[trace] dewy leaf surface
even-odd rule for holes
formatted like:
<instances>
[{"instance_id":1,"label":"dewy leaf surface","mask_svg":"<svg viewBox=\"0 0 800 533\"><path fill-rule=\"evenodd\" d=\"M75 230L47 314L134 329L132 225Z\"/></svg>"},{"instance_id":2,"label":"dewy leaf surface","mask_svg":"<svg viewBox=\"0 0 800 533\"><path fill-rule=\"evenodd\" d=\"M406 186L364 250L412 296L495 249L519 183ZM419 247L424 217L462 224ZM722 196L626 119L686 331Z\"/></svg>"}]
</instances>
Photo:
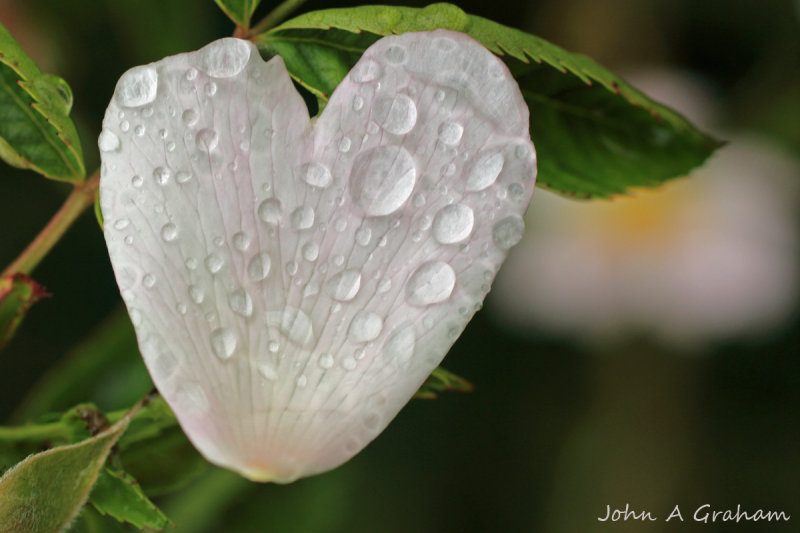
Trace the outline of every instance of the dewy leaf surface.
<instances>
[{"instance_id":1,"label":"dewy leaf surface","mask_svg":"<svg viewBox=\"0 0 800 533\"><path fill-rule=\"evenodd\" d=\"M505 65L465 34L441 31L389 37L371 47L333 94L322 115L313 123L279 56L264 64L253 43L231 39L217 41L200 50L132 69L122 76L105 117L100 142L103 165L100 196L110 257L144 357L154 381L191 440L207 459L257 480L287 481L333 468L350 458L380 433L436 367L479 306L509 248L522 237L524 213L534 186L537 160L528 132L528 110Z\"/></svg>"},{"instance_id":2,"label":"dewy leaf surface","mask_svg":"<svg viewBox=\"0 0 800 533\"><path fill-rule=\"evenodd\" d=\"M215 0L216 4L220 7L233 22L246 29L249 28L252 15L261 0Z\"/></svg>"},{"instance_id":3,"label":"dewy leaf surface","mask_svg":"<svg viewBox=\"0 0 800 533\"><path fill-rule=\"evenodd\" d=\"M704 161L719 143L695 129L688 121L670 109L652 100L586 56L570 53L540 38L464 12L451 4L436 4L423 8L372 6L316 11L299 16L259 36L259 41L282 56L292 77L320 97L327 98L367 47L382 36L412 31L446 28L470 35L504 60L517 80L532 114L530 125L531 137L535 139L539 156L539 185L563 194L585 198L603 197L626 192L630 187L655 186L668 179L684 175Z\"/></svg>"},{"instance_id":4,"label":"dewy leaf surface","mask_svg":"<svg viewBox=\"0 0 800 533\"><path fill-rule=\"evenodd\" d=\"M55 76L42 74L34 63L19 46L5 27L0 24L0 118L0 157L9 164L22 168L29 168L49 178L73 182L83 180L85 171L79 138L69 114L72 103L72 94L65 81Z\"/></svg>"},{"instance_id":5,"label":"dewy leaf surface","mask_svg":"<svg viewBox=\"0 0 800 533\"><path fill-rule=\"evenodd\" d=\"M63 531L81 508L94 484L111 448L127 427L130 416L125 416L117 423L95 436L78 443L55 448L30 456L7 472L0 480L0 533L51 533Z\"/></svg>"},{"instance_id":6,"label":"dewy leaf surface","mask_svg":"<svg viewBox=\"0 0 800 533\"><path fill-rule=\"evenodd\" d=\"M48 295L44 288L27 275L18 273L12 276L0 277L0 350L11 339L31 306Z\"/></svg>"}]
</instances>

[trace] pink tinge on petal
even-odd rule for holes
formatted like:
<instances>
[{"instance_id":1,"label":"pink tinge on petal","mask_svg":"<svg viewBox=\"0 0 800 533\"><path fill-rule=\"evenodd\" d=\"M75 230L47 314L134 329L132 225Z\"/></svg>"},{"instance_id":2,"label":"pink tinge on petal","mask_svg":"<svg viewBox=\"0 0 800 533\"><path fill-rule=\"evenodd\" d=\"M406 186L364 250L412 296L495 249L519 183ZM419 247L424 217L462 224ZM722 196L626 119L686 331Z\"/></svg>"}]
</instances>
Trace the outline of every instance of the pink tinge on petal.
<instances>
[{"instance_id":1,"label":"pink tinge on petal","mask_svg":"<svg viewBox=\"0 0 800 533\"><path fill-rule=\"evenodd\" d=\"M464 34L441 30L383 38L370 47L335 91L321 116L313 123L279 56L265 63L252 43L229 38L214 42L200 50L132 69L123 75L107 110L99 143L102 154L101 206L111 261L151 376L193 443L207 459L252 479L285 482L333 468L352 457L381 432L443 358L482 302L508 250L522 238L522 217L534 188L537 158L528 133L528 110L505 64Z\"/></svg>"}]
</instances>

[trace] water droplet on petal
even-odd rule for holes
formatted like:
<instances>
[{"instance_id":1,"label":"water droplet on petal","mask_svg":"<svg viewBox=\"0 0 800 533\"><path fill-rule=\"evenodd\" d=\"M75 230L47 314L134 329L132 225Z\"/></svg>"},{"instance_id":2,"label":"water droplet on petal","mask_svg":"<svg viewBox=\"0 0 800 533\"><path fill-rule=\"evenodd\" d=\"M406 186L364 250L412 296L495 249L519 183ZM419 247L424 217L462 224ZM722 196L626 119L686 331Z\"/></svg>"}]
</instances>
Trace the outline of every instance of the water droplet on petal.
<instances>
[{"instance_id":1,"label":"water droplet on petal","mask_svg":"<svg viewBox=\"0 0 800 533\"><path fill-rule=\"evenodd\" d=\"M244 251L248 249L250 245L250 237L246 233L242 232L236 232L232 238L232 242L235 248L240 251Z\"/></svg>"},{"instance_id":2,"label":"water droplet on petal","mask_svg":"<svg viewBox=\"0 0 800 533\"><path fill-rule=\"evenodd\" d=\"M379 336L383 328L383 319L378 315L372 312L360 311L354 317L350 325L348 332L348 337L350 341L357 344L371 341Z\"/></svg>"},{"instance_id":3,"label":"water droplet on petal","mask_svg":"<svg viewBox=\"0 0 800 533\"><path fill-rule=\"evenodd\" d=\"M298 388L302 389L306 387L308 381L307 377L303 374L301 374L297 379L296 383Z\"/></svg>"},{"instance_id":4,"label":"water droplet on petal","mask_svg":"<svg viewBox=\"0 0 800 533\"><path fill-rule=\"evenodd\" d=\"M483 190L493 184L499 175L504 165L504 156L499 152L495 151L491 151L482 155L472 167L466 181L466 190L471 191L478 191Z\"/></svg>"},{"instance_id":5,"label":"water droplet on petal","mask_svg":"<svg viewBox=\"0 0 800 533\"><path fill-rule=\"evenodd\" d=\"M499 221L493 228L493 240L498 247L504 250L508 250L519 242L523 236L525 227L523 219L517 215L511 215Z\"/></svg>"},{"instance_id":6,"label":"water droplet on petal","mask_svg":"<svg viewBox=\"0 0 800 533\"><path fill-rule=\"evenodd\" d=\"M347 153L350 150L351 146L351 140L349 137L345 136L340 141L338 147L339 151L343 153Z\"/></svg>"},{"instance_id":7,"label":"water droplet on petal","mask_svg":"<svg viewBox=\"0 0 800 533\"><path fill-rule=\"evenodd\" d=\"M356 368L357 364L356 360L352 357L349 356L342 359L341 366L346 370L352 370Z\"/></svg>"},{"instance_id":8,"label":"water droplet on petal","mask_svg":"<svg viewBox=\"0 0 800 533\"><path fill-rule=\"evenodd\" d=\"M219 139L218 133L213 129L202 129L197 133L196 142L199 149L206 152L210 152L217 147Z\"/></svg>"},{"instance_id":9,"label":"water droplet on petal","mask_svg":"<svg viewBox=\"0 0 800 533\"><path fill-rule=\"evenodd\" d=\"M274 225L279 224L282 214L282 209L281 202L275 198L270 198L262 201L258 208L258 216L263 222Z\"/></svg>"},{"instance_id":10,"label":"water droplet on petal","mask_svg":"<svg viewBox=\"0 0 800 533\"><path fill-rule=\"evenodd\" d=\"M188 126L192 126L196 124L199 118L198 114L195 110L191 109L186 109L182 114L182 119L184 123Z\"/></svg>"},{"instance_id":11,"label":"water droplet on petal","mask_svg":"<svg viewBox=\"0 0 800 533\"><path fill-rule=\"evenodd\" d=\"M272 364L264 363L260 365L259 364L258 369L259 373L266 379L270 381L275 381L278 377L278 373L276 369ZM269 351L276 352L279 346L275 340L270 343L270 349L274 342L275 349Z\"/></svg>"},{"instance_id":12,"label":"water droplet on petal","mask_svg":"<svg viewBox=\"0 0 800 533\"><path fill-rule=\"evenodd\" d=\"M142 177L138 175L134 175L131 180L131 182L134 187L138 188L142 186L144 181Z\"/></svg>"},{"instance_id":13,"label":"water droplet on petal","mask_svg":"<svg viewBox=\"0 0 800 533\"><path fill-rule=\"evenodd\" d=\"M302 254L305 260L311 262L315 261L318 257L319 253L319 246L314 242L308 242L303 246L302 250Z\"/></svg>"},{"instance_id":14,"label":"water droplet on petal","mask_svg":"<svg viewBox=\"0 0 800 533\"><path fill-rule=\"evenodd\" d=\"M301 346L308 344L313 338L313 328L311 319L301 310L289 306L279 311L269 311L265 313L266 323L269 326L278 327L281 332L293 343Z\"/></svg>"},{"instance_id":15,"label":"water droplet on petal","mask_svg":"<svg viewBox=\"0 0 800 533\"><path fill-rule=\"evenodd\" d=\"M176 225L172 223L167 223L162 227L161 231L161 235L162 239L166 242L172 242L177 238L178 234L178 230Z\"/></svg>"},{"instance_id":16,"label":"water droplet on petal","mask_svg":"<svg viewBox=\"0 0 800 533\"><path fill-rule=\"evenodd\" d=\"M120 140L118 136L112 132L107 130L103 130L100 135L98 139L98 146L101 151L106 152L113 152L119 150L121 144Z\"/></svg>"},{"instance_id":17,"label":"water droplet on petal","mask_svg":"<svg viewBox=\"0 0 800 533\"><path fill-rule=\"evenodd\" d=\"M382 69L379 63L370 59L364 59L357 64L350 72L350 78L357 83L364 83L372 81L380 77L382 73Z\"/></svg>"},{"instance_id":18,"label":"water droplet on petal","mask_svg":"<svg viewBox=\"0 0 800 533\"><path fill-rule=\"evenodd\" d=\"M306 206L301 206L291 213L291 218L292 226L298 230L308 229L313 226L315 214L313 208Z\"/></svg>"},{"instance_id":19,"label":"water droplet on petal","mask_svg":"<svg viewBox=\"0 0 800 533\"><path fill-rule=\"evenodd\" d=\"M214 274L218 273L221 269L224 264L224 259L216 254L212 253L207 256L204 263L209 273Z\"/></svg>"},{"instance_id":20,"label":"water droplet on petal","mask_svg":"<svg viewBox=\"0 0 800 533\"><path fill-rule=\"evenodd\" d=\"M388 62L394 64L398 64L403 63L406 59L406 51L404 47L395 45L388 47L384 53L384 56Z\"/></svg>"},{"instance_id":21,"label":"water droplet on petal","mask_svg":"<svg viewBox=\"0 0 800 533\"><path fill-rule=\"evenodd\" d=\"M405 134L411 131L415 124L417 119L417 111L416 106L412 100L406 95L400 94L393 97L389 96L381 96L376 99L373 110L375 118L385 131L394 134L400 135Z\"/></svg>"},{"instance_id":22,"label":"water droplet on petal","mask_svg":"<svg viewBox=\"0 0 800 533\"><path fill-rule=\"evenodd\" d=\"M435 239L442 244L450 244L460 242L466 239L472 232L474 221L474 217L473 210L468 206L461 204L451 204L441 209L437 214L433 222L433 234Z\"/></svg>"},{"instance_id":23,"label":"water droplet on petal","mask_svg":"<svg viewBox=\"0 0 800 533\"><path fill-rule=\"evenodd\" d=\"M449 146L454 146L459 143L463 134L463 127L461 124L454 122L449 122L441 125L438 132L440 141Z\"/></svg>"},{"instance_id":24,"label":"water droplet on petal","mask_svg":"<svg viewBox=\"0 0 800 533\"><path fill-rule=\"evenodd\" d=\"M144 136L145 132L146 131L144 126L142 125L138 125L134 128L134 132L137 136L141 137Z\"/></svg>"},{"instance_id":25,"label":"water droplet on petal","mask_svg":"<svg viewBox=\"0 0 800 533\"><path fill-rule=\"evenodd\" d=\"M117 84L116 91L116 99L120 105L128 107L138 107L152 102L156 97L158 85L158 78L155 68L148 66L139 66L131 69L124 73Z\"/></svg>"},{"instance_id":26,"label":"water droplet on petal","mask_svg":"<svg viewBox=\"0 0 800 533\"><path fill-rule=\"evenodd\" d=\"M243 289L238 289L229 294L229 303L232 310L236 313L244 317L250 317L253 312L253 301L249 294Z\"/></svg>"},{"instance_id":27,"label":"water droplet on petal","mask_svg":"<svg viewBox=\"0 0 800 533\"><path fill-rule=\"evenodd\" d=\"M125 218L121 218L121 219L116 220L113 225L115 229L120 230L122 230L128 227L130 223L129 219Z\"/></svg>"},{"instance_id":28,"label":"water droplet on petal","mask_svg":"<svg viewBox=\"0 0 800 533\"><path fill-rule=\"evenodd\" d=\"M320 356L318 363L321 368L326 369L331 369L334 365L334 357L330 354L324 354Z\"/></svg>"},{"instance_id":29,"label":"water droplet on petal","mask_svg":"<svg viewBox=\"0 0 800 533\"><path fill-rule=\"evenodd\" d=\"M155 277L151 274L148 273L143 276L142 281L143 285L147 288L152 288L154 285L156 281Z\"/></svg>"},{"instance_id":30,"label":"water droplet on petal","mask_svg":"<svg viewBox=\"0 0 800 533\"><path fill-rule=\"evenodd\" d=\"M303 168L302 175L303 179L309 184L316 187L324 188L330 185L332 178L330 171L327 167L319 163L314 162L308 164Z\"/></svg>"},{"instance_id":31,"label":"water droplet on petal","mask_svg":"<svg viewBox=\"0 0 800 533\"><path fill-rule=\"evenodd\" d=\"M252 258L249 263L247 268L249 277L254 281L261 281L267 277L271 268L271 259L268 253L262 252Z\"/></svg>"},{"instance_id":32,"label":"water droplet on petal","mask_svg":"<svg viewBox=\"0 0 800 533\"><path fill-rule=\"evenodd\" d=\"M206 94L206 95L210 97L215 95L217 91L217 85L215 82L211 81L207 83L206 84L204 89Z\"/></svg>"},{"instance_id":33,"label":"water droplet on petal","mask_svg":"<svg viewBox=\"0 0 800 533\"><path fill-rule=\"evenodd\" d=\"M358 244L362 246L368 246L371 240L372 234L370 229L366 227L361 227L356 231L355 235L355 239Z\"/></svg>"},{"instance_id":34,"label":"water droplet on petal","mask_svg":"<svg viewBox=\"0 0 800 533\"><path fill-rule=\"evenodd\" d=\"M413 157L405 148L393 145L391 146L381 146L360 154L356 159L352 169L350 190L356 203L370 216L381 216L390 214L402 207L412 193L416 180L416 170Z\"/></svg>"},{"instance_id":35,"label":"water droplet on petal","mask_svg":"<svg viewBox=\"0 0 800 533\"><path fill-rule=\"evenodd\" d=\"M232 38L224 38L203 47L197 54L199 59L198 66L210 76L218 78L225 78L235 76L244 69L250 59L251 48L249 44L243 40Z\"/></svg>"},{"instance_id":36,"label":"water droplet on petal","mask_svg":"<svg viewBox=\"0 0 800 533\"><path fill-rule=\"evenodd\" d=\"M455 273L449 264L439 261L432 261L422 265L411 275L406 286L406 296L409 303L418 306L425 306L445 301L450 297L455 285Z\"/></svg>"},{"instance_id":37,"label":"water droplet on petal","mask_svg":"<svg viewBox=\"0 0 800 533\"><path fill-rule=\"evenodd\" d=\"M153 176L155 180L158 184L163 186L167 184L171 176L171 171L169 168L161 167L156 167L153 172Z\"/></svg>"},{"instance_id":38,"label":"water droplet on petal","mask_svg":"<svg viewBox=\"0 0 800 533\"><path fill-rule=\"evenodd\" d=\"M361 96L357 95L353 97L352 106L353 110L356 111L360 111L364 106L364 100Z\"/></svg>"},{"instance_id":39,"label":"water droplet on petal","mask_svg":"<svg viewBox=\"0 0 800 533\"><path fill-rule=\"evenodd\" d=\"M211 344L215 353L220 359L225 360L229 359L233 354L237 345L237 340L235 334L229 328L218 328L211 333Z\"/></svg>"},{"instance_id":40,"label":"water droplet on petal","mask_svg":"<svg viewBox=\"0 0 800 533\"><path fill-rule=\"evenodd\" d=\"M359 290L361 282L361 272L355 269L347 269L331 277L326 284L326 289L330 296L336 300L345 301L351 300L355 297Z\"/></svg>"}]
</instances>

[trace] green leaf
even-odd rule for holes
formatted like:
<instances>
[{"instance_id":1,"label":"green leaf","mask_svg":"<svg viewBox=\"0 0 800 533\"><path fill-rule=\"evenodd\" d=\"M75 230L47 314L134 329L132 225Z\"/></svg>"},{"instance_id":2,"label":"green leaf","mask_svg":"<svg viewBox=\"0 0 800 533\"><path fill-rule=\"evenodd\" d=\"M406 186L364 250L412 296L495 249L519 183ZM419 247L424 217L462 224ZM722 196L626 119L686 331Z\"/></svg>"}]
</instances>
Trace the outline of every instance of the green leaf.
<instances>
[{"instance_id":1,"label":"green leaf","mask_svg":"<svg viewBox=\"0 0 800 533\"><path fill-rule=\"evenodd\" d=\"M0 350L11 339L22 321L26 313L31 306L43 298L50 296L43 287L25 274L18 273L13 275L0 278Z\"/></svg>"},{"instance_id":2,"label":"green leaf","mask_svg":"<svg viewBox=\"0 0 800 533\"><path fill-rule=\"evenodd\" d=\"M141 529L145 527L161 531L172 522L144 495L135 478L123 471L113 470L107 467L100 471L97 481L89 497L90 504L99 512L104 515L109 515L121 522L127 522Z\"/></svg>"},{"instance_id":3,"label":"green leaf","mask_svg":"<svg viewBox=\"0 0 800 533\"><path fill-rule=\"evenodd\" d=\"M76 444L61 446L30 456L7 472L0 480L0 533L24 532L29 533L51 533L65 530L84 504L112 447L127 428L132 412L112 426L95 436Z\"/></svg>"},{"instance_id":4,"label":"green leaf","mask_svg":"<svg viewBox=\"0 0 800 533\"><path fill-rule=\"evenodd\" d=\"M215 0L216 4L221 8L232 21L246 30L250 28L250 20L256 8L261 0Z\"/></svg>"},{"instance_id":5,"label":"green leaf","mask_svg":"<svg viewBox=\"0 0 800 533\"><path fill-rule=\"evenodd\" d=\"M631 187L656 186L666 180L684 175L700 164L721 144L698 130L677 113L649 98L586 56L570 53L540 38L464 12L451 4L434 4L424 8L373 6L315 11L294 18L258 36L265 54L280 53L293 79L322 99L327 99L367 47L383 36L411 31L421 31L443 28L467 33L503 59L516 79L531 111L531 136L537 149L538 163L538 185L566 195L584 198L604 197L627 192Z\"/></svg>"},{"instance_id":6,"label":"green leaf","mask_svg":"<svg viewBox=\"0 0 800 533\"><path fill-rule=\"evenodd\" d=\"M437 367L422 385L416 393L414 397L420 399L433 399L437 398L439 393L449 390L461 392L471 392L473 389L473 385L465 379L441 367Z\"/></svg>"},{"instance_id":7,"label":"green leaf","mask_svg":"<svg viewBox=\"0 0 800 533\"><path fill-rule=\"evenodd\" d=\"M73 182L81 181L86 175L80 143L75 127L69 116L72 100L71 90L65 81L53 75L42 74L34 63L19 46L5 27L0 24L0 132L0 157L13 166L31 169L49 178Z\"/></svg>"}]
</instances>

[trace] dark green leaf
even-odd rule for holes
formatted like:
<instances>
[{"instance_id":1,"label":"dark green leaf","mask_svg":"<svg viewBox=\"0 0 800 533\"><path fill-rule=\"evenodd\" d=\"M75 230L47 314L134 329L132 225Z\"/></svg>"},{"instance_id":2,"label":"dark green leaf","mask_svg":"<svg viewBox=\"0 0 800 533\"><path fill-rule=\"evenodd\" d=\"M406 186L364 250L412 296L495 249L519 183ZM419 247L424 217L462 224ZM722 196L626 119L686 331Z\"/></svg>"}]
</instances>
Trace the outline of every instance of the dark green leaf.
<instances>
[{"instance_id":1,"label":"dark green leaf","mask_svg":"<svg viewBox=\"0 0 800 533\"><path fill-rule=\"evenodd\" d=\"M232 21L246 30L249 29L251 16L261 0L215 0L216 4L221 8Z\"/></svg>"},{"instance_id":2,"label":"dark green leaf","mask_svg":"<svg viewBox=\"0 0 800 533\"><path fill-rule=\"evenodd\" d=\"M85 171L80 143L75 127L69 116L72 100L72 93L65 81L55 76L41 73L38 68L19 46L5 27L0 24L0 124L0 157L10 164L22 168L29 168L49 178L74 182L82 180L85 176Z\"/></svg>"},{"instance_id":3,"label":"dark green leaf","mask_svg":"<svg viewBox=\"0 0 800 533\"><path fill-rule=\"evenodd\" d=\"M414 397L420 399L433 399L437 398L439 393L449 390L463 392L471 392L473 389L473 385L465 379L441 367L437 367L422 385L416 393Z\"/></svg>"},{"instance_id":4,"label":"dark green leaf","mask_svg":"<svg viewBox=\"0 0 800 533\"><path fill-rule=\"evenodd\" d=\"M49 296L42 286L26 275L18 273L10 276L0 278L0 350L12 338L29 308L43 298Z\"/></svg>"},{"instance_id":5,"label":"dark green leaf","mask_svg":"<svg viewBox=\"0 0 800 533\"><path fill-rule=\"evenodd\" d=\"M103 515L109 515L121 522L127 522L141 529L146 527L160 531L172 523L145 495L135 479L129 474L106 467L101 470L96 483L89 497L89 501L93 507Z\"/></svg>"},{"instance_id":6,"label":"dark green leaf","mask_svg":"<svg viewBox=\"0 0 800 533\"><path fill-rule=\"evenodd\" d=\"M63 531L83 506L112 447L126 429L130 418L129 414L112 426L95 436L78 443L55 448L30 456L7 472L0 480L0 533L24 532L29 533L51 533Z\"/></svg>"},{"instance_id":7,"label":"dark green leaf","mask_svg":"<svg viewBox=\"0 0 800 533\"><path fill-rule=\"evenodd\" d=\"M564 194L583 198L604 197L628 191L630 187L655 186L668 179L684 175L704 161L720 143L697 130L680 115L649 98L587 57L568 52L540 38L464 12L451 4L434 4L423 9L400 7L374 6L316 11L299 16L259 36L265 54L280 53L292 77L320 98L328 98L366 48L384 35L444 28L469 34L504 60L517 80L531 111L531 136L537 149L539 173L538 184Z\"/></svg>"}]
</instances>

